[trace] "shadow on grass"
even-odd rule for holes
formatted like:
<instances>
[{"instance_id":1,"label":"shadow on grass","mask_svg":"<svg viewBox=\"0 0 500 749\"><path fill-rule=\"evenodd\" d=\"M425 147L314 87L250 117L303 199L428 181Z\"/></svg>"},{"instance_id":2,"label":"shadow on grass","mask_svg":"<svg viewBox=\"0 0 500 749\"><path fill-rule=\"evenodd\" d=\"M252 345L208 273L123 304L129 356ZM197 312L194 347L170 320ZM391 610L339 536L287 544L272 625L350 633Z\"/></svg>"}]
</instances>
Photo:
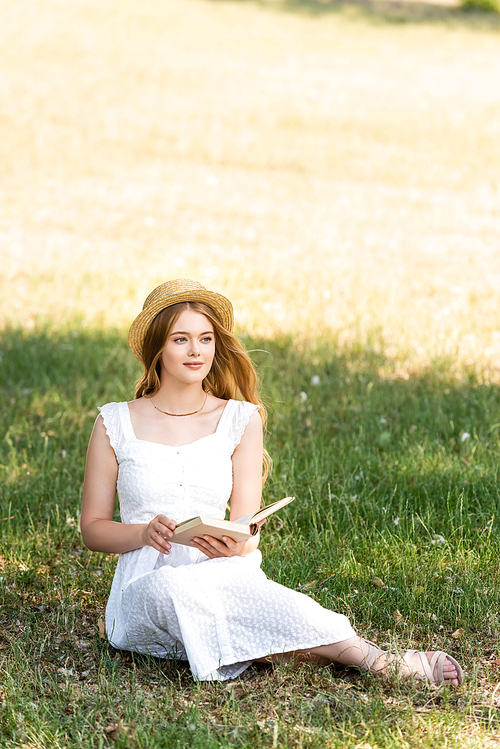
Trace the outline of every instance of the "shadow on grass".
<instances>
[{"instance_id":1,"label":"shadow on grass","mask_svg":"<svg viewBox=\"0 0 500 749\"><path fill-rule=\"evenodd\" d=\"M479 9L463 9L454 4L434 2L421 2L417 0L350 0L346 2L335 0L240 0L240 2L251 2L273 11L300 14L317 17L336 15L352 18L363 18L376 23L402 24L435 22L475 29L500 30L500 14ZM214 2L226 2L226 0L210 0Z\"/></svg>"},{"instance_id":2,"label":"shadow on grass","mask_svg":"<svg viewBox=\"0 0 500 749\"><path fill-rule=\"evenodd\" d=\"M294 493L301 499L286 512L305 532L311 524L311 510L322 520L334 514L341 528L363 527L388 528L397 533L411 532L409 524L397 518L418 517L422 533L468 533L487 526L498 513L499 387L483 383L473 369L453 376L451 362L435 361L434 366L407 380L397 378L397 363L389 359L378 346L340 346L334 338L314 341L300 352L292 339L245 341L262 373L265 398L270 405L268 446L276 465L266 488L267 498ZM100 403L133 399L133 386L141 369L128 350L123 333L81 330L61 332L6 330L1 333L2 453L2 519L23 508L47 520L54 506L73 515L79 506L86 445Z\"/></svg>"}]
</instances>

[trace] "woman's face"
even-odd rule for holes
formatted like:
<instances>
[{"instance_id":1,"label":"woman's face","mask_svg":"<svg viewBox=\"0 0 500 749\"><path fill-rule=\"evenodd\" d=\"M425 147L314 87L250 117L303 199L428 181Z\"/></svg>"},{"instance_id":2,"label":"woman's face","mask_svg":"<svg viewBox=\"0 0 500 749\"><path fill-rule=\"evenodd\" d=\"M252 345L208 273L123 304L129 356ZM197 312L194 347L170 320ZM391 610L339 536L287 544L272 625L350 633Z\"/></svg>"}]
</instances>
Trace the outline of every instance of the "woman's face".
<instances>
[{"instance_id":1,"label":"woman's face","mask_svg":"<svg viewBox=\"0 0 500 749\"><path fill-rule=\"evenodd\" d=\"M186 384L201 383L210 371L215 353L215 337L212 325L206 316L190 309L185 309L179 316L173 326L161 355L161 381L165 378L177 380Z\"/></svg>"}]
</instances>

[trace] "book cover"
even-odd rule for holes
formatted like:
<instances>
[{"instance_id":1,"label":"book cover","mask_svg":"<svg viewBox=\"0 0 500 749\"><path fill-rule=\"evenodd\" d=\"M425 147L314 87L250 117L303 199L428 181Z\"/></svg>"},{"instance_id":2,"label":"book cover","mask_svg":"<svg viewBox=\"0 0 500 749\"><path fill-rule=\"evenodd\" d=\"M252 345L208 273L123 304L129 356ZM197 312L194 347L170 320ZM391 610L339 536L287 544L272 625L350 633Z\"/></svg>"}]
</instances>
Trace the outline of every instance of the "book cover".
<instances>
[{"instance_id":1,"label":"book cover","mask_svg":"<svg viewBox=\"0 0 500 749\"><path fill-rule=\"evenodd\" d=\"M199 516L189 519L178 524L170 541L172 543L191 546L191 540L195 537L200 537L208 535L221 540L224 535L238 542L247 540L258 532L257 523L293 501L295 497L286 497L236 521Z\"/></svg>"}]
</instances>

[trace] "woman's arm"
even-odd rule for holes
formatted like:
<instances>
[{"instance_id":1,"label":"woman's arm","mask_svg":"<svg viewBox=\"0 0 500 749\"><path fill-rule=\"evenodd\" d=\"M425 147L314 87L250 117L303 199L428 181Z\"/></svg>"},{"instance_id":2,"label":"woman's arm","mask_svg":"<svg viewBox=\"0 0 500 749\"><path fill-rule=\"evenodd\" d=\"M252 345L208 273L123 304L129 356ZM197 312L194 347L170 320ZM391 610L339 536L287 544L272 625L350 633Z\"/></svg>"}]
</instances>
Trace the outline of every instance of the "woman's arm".
<instances>
[{"instance_id":1,"label":"woman's arm","mask_svg":"<svg viewBox=\"0 0 500 749\"><path fill-rule=\"evenodd\" d=\"M232 456L233 470L233 486L230 503L230 520L236 520L247 515L259 511L262 493L263 426L260 416L256 410L252 415L240 441Z\"/></svg>"},{"instance_id":2,"label":"woman's arm","mask_svg":"<svg viewBox=\"0 0 500 749\"><path fill-rule=\"evenodd\" d=\"M240 442L232 455L233 471L233 487L230 503L230 520L236 520L249 514L257 512L260 507L262 488L263 430L260 415L256 411L251 417ZM244 542L236 543L229 538L225 544L211 537L197 540L194 545L210 557L233 556L237 555L244 556L256 549L259 543L259 534Z\"/></svg>"},{"instance_id":3,"label":"woman's arm","mask_svg":"<svg viewBox=\"0 0 500 749\"><path fill-rule=\"evenodd\" d=\"M114 451L107 436L102 416L99 416L94 426L88 448L83 493L81 520L81 530L85 545L91 550L112 553L123 553L148 545L167 554L170 550L170 545L163 536L171 537L176 524L163 515L159 515L148 524L126 524L113 521L118 466Z\"/></svg>"}]
</instances>

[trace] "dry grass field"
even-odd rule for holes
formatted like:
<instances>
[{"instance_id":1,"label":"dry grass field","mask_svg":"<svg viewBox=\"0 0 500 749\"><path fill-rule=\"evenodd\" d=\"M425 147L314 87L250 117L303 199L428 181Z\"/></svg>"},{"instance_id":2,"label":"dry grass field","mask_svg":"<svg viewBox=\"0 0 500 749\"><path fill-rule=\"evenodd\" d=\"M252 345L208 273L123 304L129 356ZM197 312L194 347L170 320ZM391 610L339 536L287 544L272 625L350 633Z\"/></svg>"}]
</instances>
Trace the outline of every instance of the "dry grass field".
<instances>
[{"instance_id":1,"label":"dry grass field","mask_svg":"<svg viewBox=\"0 0 500 749\"><path fill-rule=\"evenodd\" d=\"M384 341L386 353L399 357L402 374L444 352L457 361L488 363L493 378L500 353L500 64L499 25L444 8L427 19L399 5L399 16L364 6L163 0L104 2L93 0L26 0L22 3L4 2L0 8L1 210L0 242L2 263L0 305L1 325L49 325L126 326L153 285L169 277L192 276L235 299L238 325L256 334L334 330L349 339Z\"/></svg>"}]
</instances>

